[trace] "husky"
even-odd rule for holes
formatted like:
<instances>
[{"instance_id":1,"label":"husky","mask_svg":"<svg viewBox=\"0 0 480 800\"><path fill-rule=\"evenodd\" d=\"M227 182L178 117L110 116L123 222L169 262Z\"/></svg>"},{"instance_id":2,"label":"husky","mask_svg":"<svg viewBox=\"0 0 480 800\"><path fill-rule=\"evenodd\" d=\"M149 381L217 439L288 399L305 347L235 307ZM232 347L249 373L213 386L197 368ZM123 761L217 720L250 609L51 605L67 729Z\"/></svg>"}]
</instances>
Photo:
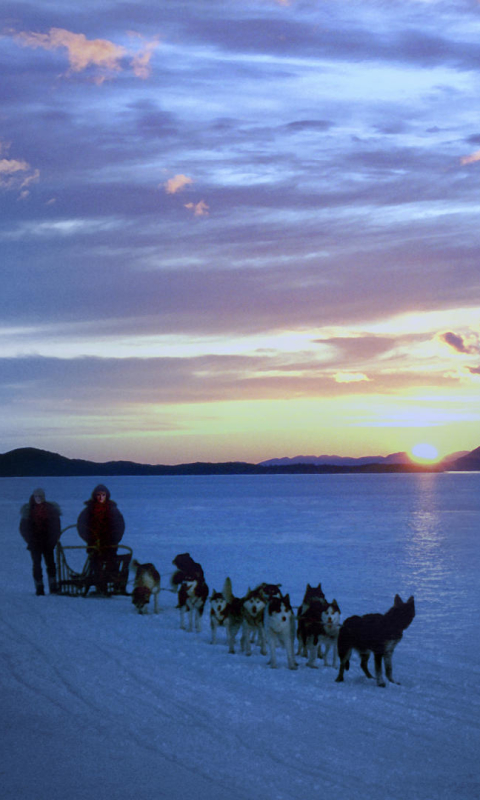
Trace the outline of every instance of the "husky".
<instances>
[{"instance_id":1,"label":"husky","mask_svg":"<svg viewBox=\"0 0 480 800\"><path fill-rule=\"evenodd\" d=\"M318 637L322 631L322 622L321 615L328 605L320 582L317 587L312 587L308 582L302 603L297 612L297 629L298 647L297 654L306 657L310 655L308 666L314 666L316 655L312 653L312 648L318 646Z\"/></svg>"},{"instance_id":2,"label":"husky","mask_svg":"<svg viewBox=\"0 0 480 800\"><path fill-rule=\"evenodd\" d=\"M376 683L380 687L386 687L382 672L382 658L385 664L385 673L388 680L392 683L397 683L393 680L392 671L392 657L394 649L413 620L415 615L414 597L412 596L404 603L398 593L394 599L394 605L384 614L375 613L362 616L353 616L346 619L339 631L338 644L338 653L340 660L340 667L336 681L341 683L344 679L344 671L349 669L349 661L352 650L355 649L360 655L362 670L369 679L373 677L368 668L368 663L370 652L374 653Z\"/></svg>"},{"instance_id":3,"label":"husky","mask_svg":"<svg viewBox=\"0 0 480 800\"><path fill-rule=\"evenodd\" d=\"M275 669L277 665L276 656L276 649L278 644L282 644L286 651L288 668L295 671L298 667L294 655L295 627L295 616L290 603L289 594L282 597L273 597L265 607L264 616L264 626L266 639L269 645L270 653L270 666Z\"/></svg>"},{"instance_id":4,"label":"husky","mask_svg":"<svg viewBox=\"0 0 480 800\"><path fill-rule=\"evenodd\" d=\"M176 567L176 571L172 574L171 581L172 587L177 588L186 580L195 580L205 581L204 574L201 565L193 560L189 553L182 553L184 554L179 554L173 559L172 564Z\"/></svg>"},{"instance_id":5,"label":"husky","mask_svg":"<svg viewBox=\"0 0 480 800\"><path fill-rule=\"evenodd\" d=\"M331 648L333 650L332 665L335 669L337 665L337 644L340 627L341 611L335 598L322 613L321 617L322 625L322 631L319 636L319 642L318 653L319 657L323 658L324 666L328 666L327 657ZM322 654L322 644L325 648Z\"/></svg>"},{"instance_id":6,"label":"husky","mask_svg":"<svg viewBox=\"0 0 480 800\"><path fill-rule=\"evenodd\" d=\"M134 584L132 595L132 602L140 614L144 613L144 608L149 605L150 598L153 594L154 604L154 613L159 614L158 598L160 590L160 574L152 563L141 564L134 558L131 563L131 570L135 573Z\"/></svg>"},{"instance_id":7,"label":"husky","mask_svg":"<svg viewBox=\"0 0 480 800\"><path fill-rule=\"evenodd\" d=\"M270 584L263 582L256 589L267 603L274 597L282 597L281 588L281 584Z\"/></svg>"},{"instance_id":8,"label":"husky","mask_svg":"<svg viewBox=\"0 0 480 800\"><path fill-rule=\"evenodd\" d=\"M180 610L181 621L179 626L183 629L186 629L185 622L185 614L188 614L189 618L188 631L193 631L194 627L197 633L201 632L201 623L209 589L204 579L196 578L186 578L181 584L178 593L178 602L177 606Z\"/></svg>"},{"instance_id":9,"label":"husky","mask_svg":"<svg viewBox=\"0 0 480 800\"><path fill-rule=\"evenodd\" d=\"M238 631L242 628L243 622L243 606L244 602L243 598L236 598L233 594L231 579L227 577L223 587L222 596L226 605L225 614L225 620L224 624L226 629L228 648L228 653L235 654L235 641Z\"/></svg>"},{"instance_id":10,"label":"husky","mask_svg":"<svg viewBox=\"0 0 480 800\"><path fill-rule=\"evenodd\" d=\"M267 600L263 590L264 584L252 590L249 588L247 593L243 600L242 632L241 647L247 656L252 655L252 638L258 637L260 648L262 655L267 655L264 626L264 614L267 604Z\"/></svg>"},{"instance_id":11,"label":"husky","mask_svg":"<svg viewBox=\"0 0 480 800\"><path fill-rule=\"evenodd\" d=\"M210 601L210 615L211 637L211 643L216 645L217 631L218 627L224 627L228 611L228 604L223 594L213 589L212 593L209 599Z\"/></svg>"}]
</instances>

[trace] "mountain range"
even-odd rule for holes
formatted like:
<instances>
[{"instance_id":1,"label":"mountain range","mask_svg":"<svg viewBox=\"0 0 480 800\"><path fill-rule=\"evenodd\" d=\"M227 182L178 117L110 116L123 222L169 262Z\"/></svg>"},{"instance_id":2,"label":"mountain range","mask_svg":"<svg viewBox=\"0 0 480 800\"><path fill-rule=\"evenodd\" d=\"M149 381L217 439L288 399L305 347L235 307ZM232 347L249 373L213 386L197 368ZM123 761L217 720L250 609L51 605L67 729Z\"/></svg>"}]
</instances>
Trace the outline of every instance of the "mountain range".
<instances>
[{"instance_id":1,"label":"mountain range","mask_svg":"<svg viewBox=\"0 0 480 800\"><path fill-rule=\"evenodd\" d=\"M385 457L377 456L353 458L330 455L314 456L298 456L291 458L272 459L256 464L241 462L197 462L177 465L141 464L130 461L119 461L97 462L79 459L71 459L59 454L35 448L17 448L0 455L0 477L94 476L177 475L240 474L323 473L382 472L431 472L454 471L480 471L480 446L471 451L459 451L432 465L415 464L406 453L396 453Z\"/></svg>"}]
</instances>

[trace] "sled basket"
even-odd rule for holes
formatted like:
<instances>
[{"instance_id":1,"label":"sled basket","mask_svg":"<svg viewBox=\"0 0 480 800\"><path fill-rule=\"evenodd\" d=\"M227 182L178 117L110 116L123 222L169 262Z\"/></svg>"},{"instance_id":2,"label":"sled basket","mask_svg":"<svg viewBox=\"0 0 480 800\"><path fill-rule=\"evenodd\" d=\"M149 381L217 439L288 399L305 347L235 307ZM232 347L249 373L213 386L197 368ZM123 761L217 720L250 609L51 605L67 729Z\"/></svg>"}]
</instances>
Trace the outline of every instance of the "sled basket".
<instances>
[{"instance_id":1,"label":"sled basket","mask_svg":"<svg viewBox=\"0 0 480 800\"><path fill-rule=\"evenodd\" d=\"M121 544L105 548L100 555L86 546L76 545L63 546L59 541L56 546L57 585L58 593L71 596L86 596L91 588L97 588L103 595L121 594L126 595L129 572L129 567L133 552L131 548ZM67 556L73 561L75 557L83 566L77 571L70 566L67 560Z\"/></svg>"}]
</instances>

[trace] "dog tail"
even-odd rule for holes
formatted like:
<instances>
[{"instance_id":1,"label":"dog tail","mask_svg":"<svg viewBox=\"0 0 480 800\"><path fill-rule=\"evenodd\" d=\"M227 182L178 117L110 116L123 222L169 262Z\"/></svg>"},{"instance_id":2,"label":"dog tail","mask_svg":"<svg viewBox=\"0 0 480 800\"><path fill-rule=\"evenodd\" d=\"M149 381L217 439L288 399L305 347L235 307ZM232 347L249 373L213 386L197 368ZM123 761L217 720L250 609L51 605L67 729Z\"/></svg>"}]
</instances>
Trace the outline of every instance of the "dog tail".
<instances>
[{"instance_id":1,"label":"dog tail","mask_svg":"<svg viewBox=\"0 0 480 800\"><path fill-rule=\"evenodd\" d=\"M227 603L231 603L233 598L232 582L229 576L225 580L222 593L224 598Z\"/></svg>"}]
</instances>

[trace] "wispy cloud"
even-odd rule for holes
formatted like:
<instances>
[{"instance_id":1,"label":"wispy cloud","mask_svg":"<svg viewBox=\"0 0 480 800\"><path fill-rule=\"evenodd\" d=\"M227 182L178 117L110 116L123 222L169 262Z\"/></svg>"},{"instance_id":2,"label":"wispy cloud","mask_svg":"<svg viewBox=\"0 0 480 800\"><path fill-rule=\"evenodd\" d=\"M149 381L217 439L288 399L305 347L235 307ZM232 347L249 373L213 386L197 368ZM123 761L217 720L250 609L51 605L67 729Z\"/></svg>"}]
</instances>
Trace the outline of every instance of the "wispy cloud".
<instances>
[{"instance_id":1,"label":"wispy cloud","mask_svg":"<svg viewBox=\"0 0 480 800\"><path fill-rule=\"evenodd\" d=\"M6 190L18 191L21 199L28 197L30 185L38 181L40 174L39 170L32 168L26 160L4 157L0 159L0 188ZM6 155L9 146L0 142L0 155Z\"/></svg>"},{"instance_id":2,"label":"wispy cloud","mask_svg":"<svg viewBox=\"0 0 480 800\"><path fill-rule=\"evenodd\" d=\"M477 151L467 156L462 157L461 159L461 163L462 165L466 165L474 163L480 161L480 150Z\"/></svg>"},{"instance_id":3,"label":"wispy cloud","mask_svg":"<svg viewBox=\"0 0 480 800\"><path fill-rule=\"evenodd\" d=\"M122 62L125 58L131 57L130 64L135 75L143 80L151 74L150 63L152 55L158 44L158 37L147 41L143 37L139 37L142 41L142 47L135 53L124 47L106 39L89 39L82 33L75 33L65 29L55 27L50 29L48 33L28 32L23 31L15 35L15 40L24 46L35 49L40 48L50 51L60 49L66 49L70 68L69 73L78 73L94 67L99 71L95 74L94 82L99 84L111 78L123 69Z\"/></svg>"}]
</instances>

